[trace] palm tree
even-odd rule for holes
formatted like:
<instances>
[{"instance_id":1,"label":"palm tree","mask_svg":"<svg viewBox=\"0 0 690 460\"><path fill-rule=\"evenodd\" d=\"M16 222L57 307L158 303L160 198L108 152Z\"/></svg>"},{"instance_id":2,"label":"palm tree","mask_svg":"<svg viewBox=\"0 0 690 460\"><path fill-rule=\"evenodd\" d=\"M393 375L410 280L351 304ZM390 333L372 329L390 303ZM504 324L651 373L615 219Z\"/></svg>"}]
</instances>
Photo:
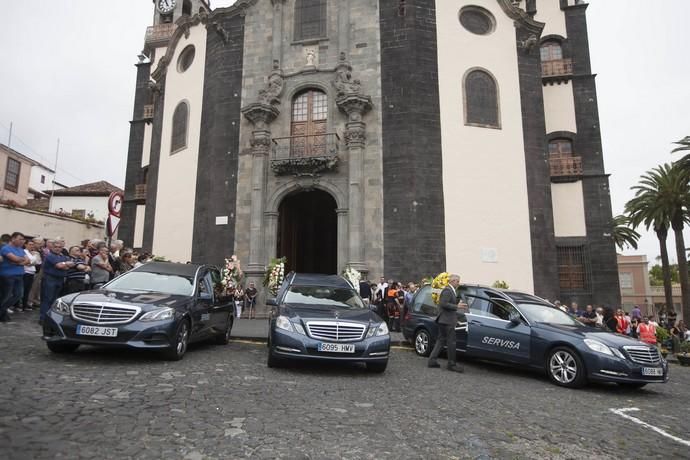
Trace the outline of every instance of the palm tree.
<instances>
[{"instance_id":1,"label":"palm tree","mask_svg":"<svg viewBox=\"0 0 690 460\"><path fill-rule=\"evenodd\" d=\"M626 246L636 249L639 247L637 243L640 237L640 234L630 227L631 223L629 217L624 215L619 215L612 218L612 234L614 242L620 250L624 250Z\"/></svg>"},{"instance_id":2,"label":"palm tree","mask_svg":"<svg viewBox=\"0 0 690 460\"><path fill-rule=\"evenodd\" d=\"M675 238L682 296L683 314L685 318L690 318L690 280L688 274L688 264L685 255L685 245L682 232L685 223L690 222L687 210L690 203L690 188L688 184L688 176L678 167L672 164L664 164L648 172L641 177L638 185L630 188L636 192L635 197L626 204L626 209L634 227L643 223L648 230L652 226L660 242L660 248L667 308L673 308L669 265L665 242L669 227L673 229Z\"/></svg>"},{"instance_id":3,"label":"palm tree","mask_svg":"<svg viewBox=\"0 0 690 460\"><path fill-rule=\"evenodd\" d=\"M672 153L683 151L690 151L690 136L687 136L682 139L673 143L680 146L672 150ZM688 153L675 163L686 173L686 174L690 176L690 153Z\"/></svg>"}]
</instances>

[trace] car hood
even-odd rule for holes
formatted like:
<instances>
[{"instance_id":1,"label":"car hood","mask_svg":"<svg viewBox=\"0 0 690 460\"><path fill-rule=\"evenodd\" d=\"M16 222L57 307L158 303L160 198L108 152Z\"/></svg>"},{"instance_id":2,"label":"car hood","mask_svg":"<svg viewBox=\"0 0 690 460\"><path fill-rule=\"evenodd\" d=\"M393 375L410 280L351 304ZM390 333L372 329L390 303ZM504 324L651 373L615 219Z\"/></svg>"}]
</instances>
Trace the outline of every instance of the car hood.
<instances>
[{"instance_id":1,"label":"car hood","mask_svg":"<svg viewBox=\"0 0 690 460\"><path fill-rule=\"evenodd\" d=\"M349 309L326 306L321 307L313 305L293 304L286 304L282 306L283 314L293 319L312 320L336 320L360 322L364 323L375 322L380 322L381 320L375 313L368 309Z\"/></svg>"},{"instance_id":2,"label":"car hood","mask_svg":"<svg viewBox=\"0 0 690 460\"><path fill-rule=\"evenodd\" d=\"M587 338L597 340L608 346L619 348L625 346L639 346L645 344L637 340L620 334L609 332L586 326L573 326L544 323L538 323L532 326L535 328L568 335L572 337L577 337L583 339Z\"/></svg>"},{"instance_id":3,"label":"car hood","mask_svg":"<svg viewBox=\"0 0 690 460\"><path fill-rule=\"evenodd\" d=\"M77 303L83 303L136 305L145 309L157 307L175 307L183 305L189 302L190 296L177 295L155 292L146 292L138 291L98 289L98 290L85 291L73 294L63 297L63 301L70 304Z\"/></svg>"}]
</instances>

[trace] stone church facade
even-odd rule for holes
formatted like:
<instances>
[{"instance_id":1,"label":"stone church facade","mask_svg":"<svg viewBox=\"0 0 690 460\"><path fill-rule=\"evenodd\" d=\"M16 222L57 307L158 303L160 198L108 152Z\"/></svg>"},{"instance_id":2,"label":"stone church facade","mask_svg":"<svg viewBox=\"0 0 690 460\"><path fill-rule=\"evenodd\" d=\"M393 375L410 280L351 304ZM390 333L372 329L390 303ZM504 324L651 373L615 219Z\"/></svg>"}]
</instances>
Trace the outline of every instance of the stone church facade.
<instances>
[{"instance_id":1,"label":"stone church facade","mask_svg":"<svg viewBox=\"0 0 690 460\"><path fill-rule=\"evenodd\" d=\"M261 279L271 258L286 256L290 270L338 274L347 264L369 274L371 280L383 275L403 280L418 279L447 269L460 273L465 281L490 284L497 280L551 299L617 304L619 299L615 249L611 237L611 207L601 149L594 78L591 74L584 3L574 0L239 0L232 7L211 9L205 0L159 2L139 63L128 156L125 196L120 235L132 245L176 261L215 263L236 253L250 279Z\"/></svg>"}]
</instances>

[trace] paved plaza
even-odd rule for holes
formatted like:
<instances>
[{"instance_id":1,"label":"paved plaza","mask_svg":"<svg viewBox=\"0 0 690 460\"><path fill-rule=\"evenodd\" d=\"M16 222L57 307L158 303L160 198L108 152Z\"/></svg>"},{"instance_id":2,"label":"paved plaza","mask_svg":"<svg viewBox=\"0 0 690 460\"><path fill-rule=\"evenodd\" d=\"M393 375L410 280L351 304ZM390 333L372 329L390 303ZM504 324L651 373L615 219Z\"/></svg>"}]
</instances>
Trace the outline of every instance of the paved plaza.
<instances>
[{"instance_id":1,"label":"paved plaza","mask_svg":"<svg viewBox=\"0 0 690 460\"><path fill-rule=\"evenodd\" d=\"M40 339L38 325L27 314L15 314L16 322L0 326L0 459L88 458L197 459L266 458L314 459L529 458L593 459L598 458L686 458L690 449L690 426L687 422L687 392L690 385L690 369L673 364L668 385L650 385L639 391L622 390L614 385L589 386L582 390L568 390L550 384L546 377L517 369L507 369L488 363L468 362L465 374L449 373L441 369L426 369L426 362L407 347L394 347L387 372L381 375L370 374L358 366L301 365L286 369L266 368L266 346L240 338L225 346L201 344L192 346L182 362L164 362L152 353L135 353L83 347L71 355L52 355Z\"/></svg>"}]
</instances>

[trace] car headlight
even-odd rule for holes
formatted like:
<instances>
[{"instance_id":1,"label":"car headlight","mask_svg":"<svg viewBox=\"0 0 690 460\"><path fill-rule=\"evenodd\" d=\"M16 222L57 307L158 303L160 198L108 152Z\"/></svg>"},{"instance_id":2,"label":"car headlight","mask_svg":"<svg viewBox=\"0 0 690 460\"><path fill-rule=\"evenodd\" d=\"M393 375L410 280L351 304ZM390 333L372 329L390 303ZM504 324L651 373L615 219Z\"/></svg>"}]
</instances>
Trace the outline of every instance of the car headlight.
<instances>
[{"instance_id":1,"label":"car headlight","mask_svg":"<svg viewBox=\"0 0 690 460\"><path fill-rule=\"evenodd\" d=\"M306 332L301 324L292 322L288 317L281 315L276 318L276 328L284 330L290 332L294 332L298 333L302 335L306 335Z\"/></svg>"},{"instance_id":2,"label":"car headlight","mask_svg":"<svg viewBox=\"0 0 690 460\"><path fill-rule=\"evenodd\" d=\"M599 341L591 339L584 339L584 343L590 350L611 356L616 356L620 355L620 351L615 355L611 348Z\"/></svg>"},{"instance_id":3,"label":"car headlight","mask_svg":"<svg viewBox=\"0 0 690 460\"><path fill-rule=\"evenodd\" d=\"M369 338L373 336L380 336L389 334L389 330L386 323L384 322L377 324L370 326L369 330L367 334L367 338Z\"/></svg>"},{"instance_id":4,"label":"car headlight","mask_svg":"<svg viewBox=\"0 0 690 460\"><path fill-rule=\"evenodd\" d=\"M163 307L148 312L141 316L140 321L159 321L168 320L174 318L175 309L169 307Z\"/></svg>"},{"instance_id":5,"label":"car headlight","mask_svg":"<svg viewBox=\"0 0 690 460\"><path fill-rule=\"evenodd\" d=\"M53 305L52 308L53 311L61 315L65 316L70 314L70 309L69 305L60 298L58 298Z\"/></svg>"}]
</instances>

